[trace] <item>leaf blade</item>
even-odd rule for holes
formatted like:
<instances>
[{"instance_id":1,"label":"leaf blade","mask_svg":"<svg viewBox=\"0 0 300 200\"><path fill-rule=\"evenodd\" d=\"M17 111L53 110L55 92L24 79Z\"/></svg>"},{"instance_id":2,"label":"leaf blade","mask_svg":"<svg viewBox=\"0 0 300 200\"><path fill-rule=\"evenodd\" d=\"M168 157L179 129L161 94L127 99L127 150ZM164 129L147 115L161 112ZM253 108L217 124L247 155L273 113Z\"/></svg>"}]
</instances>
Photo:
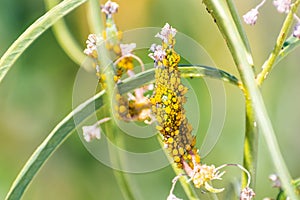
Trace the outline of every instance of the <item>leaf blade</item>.
<instances>
[{"instance_id":1,"label":"leaf blade","mask_svg":"<svg viewBox=\"0 0 300 200\"><path fill-rule=\"evenodd\" d=\"M19 37L8 49L3 55L0 60L0 83L14 63L27 48L44 32L50 27L58 20L63 17L76 8L87 0L64 0L59 4L39 18L29 27Z\"/></svg>"},{"instance_id":2,"label":"leaf blade","mask_svg":"<svg viewBox=\"0 0 300 200\"><path fill-rule=\"evenodd\" d=\"M32 155L24 166L11 187L5 199L7 200L20 199L28 186L31 182L42 166L54 152L74 131L78 125L90 116L96 111L100 109L103 105L103 96L106 92L102 91L86 101L80 105L76 108L68 115L53 129L45 140L41 144ZM118 85L120 93L123 94L141 86L151 82L154 78L154 69L150 69L142 73L137 74L134 78L125 79L122 83ZM210 74L209 77L216 78L220 80L225 80L217 74L213 75L216 71L215 68L204 66L197 65L193 66L179 67L180 72L183 77L202 77L209 76L206 74ZM229 74L223 71L221 72Z\"/></svg>"}]
</instances>

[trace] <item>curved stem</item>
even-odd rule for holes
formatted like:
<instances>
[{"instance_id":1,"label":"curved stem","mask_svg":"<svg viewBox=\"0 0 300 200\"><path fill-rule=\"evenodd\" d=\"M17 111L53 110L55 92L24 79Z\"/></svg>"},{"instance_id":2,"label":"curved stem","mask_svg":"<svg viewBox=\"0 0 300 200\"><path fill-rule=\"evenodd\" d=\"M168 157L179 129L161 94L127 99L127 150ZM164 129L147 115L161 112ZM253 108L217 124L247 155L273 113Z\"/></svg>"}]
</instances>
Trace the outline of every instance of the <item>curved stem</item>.
<instances>
[{"instance_id":1,"label":"curved stem","mask_svg":"<svg viewBox=\"0 0 300 200\"><path fill-rule=\"evenodd\" d=\"M280 52L287 37L287 34L289 30L291 27L294 17L294 15L296 12L300 2L300 0L297 0L291 7L290 11L287 16L284 22L278 37L277 38L274 48L269 57L265 62L262 67L262 70L258 75L256 79L258 85L261 85L266 78L269 73L272 69Z\"/></svg>"},{"instance_id":2,"label":"curved stem","mask_svg":"<svg viewBox=\"0 0 300 200\"><path fill-rule=\"evenodd\" d=\"M246 121L245 125L246 129L245 132L244 149L244 153L243 164L245 167L250 172L252 179L252 183L251 181L250 185L251 188L255 188L256 178L256 173L257 163L258 157L257 159L258 151L258 128L257 126L253 108L251 104L251 102L248 97L245 97L246 101L245 105L246 109ZM242 187L245 187L248 179L246 173L243 173L242 180Z\"/></svg>"},{"instance_id":3,"label":"curved stem","mask_svg":"<svg viewBox=\"0 0 300 200\"><path fill-rule=\"evenodd\" d=\"M185 193L187 196L189 200L197 200L198 198L198 197L195 190L188 181L188 180L185 176L181 176L179 179L180 182L183 189L184 189ZM159 143L170 163L172 163L171 165L176 175L185 174L185 171L177 167L177 163L176 165L173 160L169 154L166 148L164 148L164 145L162 141L162 136L159 134L157 134L157 138Z\"/></svg>"},{"instance_id":4,"label":"curved stem","mask_svg":"<svg viewBox=\"0 0 300 200\"><path fill-rule=\"evenodd\" d=\"M204 2L207 7L207 9L211 14L215 20L228 45L241 77L241 81L243 82L248 99L247 100L251 102L251 107L252 105L254 115L257 120L257 126L259 126L265 140L275 168L282 182L283 187L286 191L288 195L291 199L299 199L295 193L294 188L291 184L291 177L288 170L281 153L279 147L275 134L275 133L265 107L263 99L258 86L256 82L255 76L252 69L252 57L245 46L233 20L230 13L226 7L221 1L217 0L204 0Z\"/></svg>"},{"instance_id":5,"label":"curved stem","mask_svg":"<svg viewBox=\"0 0 300 200\"><path fill-rule=\"evenodd\" d=\"M83 54L83 53L81 48L72 35L69 30L64 20L62 19L61 19L52 26L52 29L55 36L58 42L61 47L65 52L74 62L80 66L81 66L82 62L88 57ZM44 0L46 7L47 10L49 10L55 5L59 3L59 1L57 0Z\"/></svg>"},{"instance_id":6,"label":"curved stem","mask_svg":"<svg viewBox=\"0 0 300 200\"><path fill-rule=\"evenodd\" d=\"M123 146L123 140L120 135L117 126L113 113L113 108L115 85L113 78L114 74L112 67L113 62L109 59L109 55L104 43L98 47L98 62L99 66L101 65L100 69L101 73L105 75L106 79L106 85L107 83L106 91L107 95L104 96L104 102L107 106L105 112L107 112L108 117L112 119L109 124L109 126L105 126L105 131L109 136L112 142L119 146ZM90 18L92 27L93 27L97 35L101 35L104 29L102 23L100 10L100 6L97 0L90 0L90 6L91 16ZM113 170L113 172L117 180L122 193L125 199L131 199L129 200L135 199L134 192L132 187L130 187L129 178L125 173L121 171ZM110 153L110 158L111 162L118 166L121 170L124 162L118 153L115 153L109 149Z\"/></svg>"},{"instance_id":7,"label":"curved stem","mask_svg":"<svg viewBox=\"0 0 300 200\"><path fill-rule=\"evenodd\" d=\"M20 35L18 39L14 41L14 42L4 54L0 60L0 82L1 82L11 67L14 63L20 56L31 44L34 41L58 20L66 15L85 2L87 0L65 0L60 3L53 8L38 19Z\"/></svg>"}]
</instances>

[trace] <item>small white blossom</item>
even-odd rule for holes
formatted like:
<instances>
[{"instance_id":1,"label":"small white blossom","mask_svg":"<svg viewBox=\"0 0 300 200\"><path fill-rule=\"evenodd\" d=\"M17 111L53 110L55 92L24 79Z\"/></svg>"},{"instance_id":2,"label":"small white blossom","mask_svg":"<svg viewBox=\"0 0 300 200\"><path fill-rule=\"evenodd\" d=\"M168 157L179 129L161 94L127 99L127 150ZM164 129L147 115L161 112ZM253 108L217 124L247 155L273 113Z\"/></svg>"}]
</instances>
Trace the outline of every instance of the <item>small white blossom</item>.
<instances>
[{"instance_id":1,"label":"small white blossom","mask_svg":"<svg viewBox=\"0 0 300 200\"><path fill-rule=\"evenodd\" d=\"M119 5L115 2L113 2L109 0L110 1L108 1L103 5L101 5L101 11L107 15L108 18L109 16L109 19L112 15L113 14L117 12L119 7Z\"/></svg>"},{"instance_id":2,"label":"small white blossom","mask_svg":"<svg viewBox=\"0 0 300 200\"><path fill-rule=\"evenodd\" d=\"M97 34L89 34L87 41L86 40L87 47L84 51L85 54L89 56L96 57L97 57L97 47L103 40L104 39L100 36L95 35Z\"/></svg>"},{"instance_id":3,"label":"small white blossom","mask_svg":"<svg viewBox=\"0 0 300 200\"><path fill-rule=\"evenodd\" d=\"M273 174L272 173L269 177L269 178L273 183L273 185L272 186L276 188L281 188L282 184L281 186L281 182L278 176L279 175Z\"/></svg>"},{"instance_id":4,"label":"small white blossom","mask_svg":"<svg viewBox=\"0 0 300 200\"><path fill-rule=\"evenodd\" d=\"M300 40L300 23L299 23L294 27L293 36L299 38Z\"/></svg>"},{"instance_id":5,"label":"small white blossom","mask_svg":"<svg viewBox=\"0 0 300 200\"><path fill-rule=\"evenodd\" d=\"M129 54L132 54L132 52L136 47L136 43L132 43L128 44L120 44L120 47L122 56L125 56Z\"/></svg>"},{"instance_id":6,"label":"small white blossom","mask_svg":"<svg viewBox=\"0 0 300 200\"><path fill-rule=\"evenodd\" d=\"M89 126L84 126L82 127L84 139L88 142L89 142L94 139L97 138L95 139L99 139L101 138L100 129L97 125L96 123L95 125Z\"/></svg>"},{"instance_id":7,"label":"small white blossom","mask_svg":"<svg viewBox=\"0 0 300 200\"><path fill-rule=\"evenodd\" d=\"M273 3L273 4L277 9L278 12L283 13L288 13L290 9L291 5L291 0L274 0Z\"/></svg>"},{"instance_id":8,"label":"small white blossom","mask_svg":"<svg viewBox=\"0 0 300 200\"><path fill-rule=\"evenodd\" d=\"M240 196L240 200L249 200L254 199L252 198L256 195L255 194L254 192L251 188L248 187L244 188L241 192Z\"/></svg>"},{"instance_id":9,"label":"small white blossom","mask_svg":"<svg viewBox=\"0 0 300 200\"><path fill-rule=\"evenodd\" d=\"M180 174L178 175L174 178L173 178L172 182L172 186L169 194L167 198L167 200L183 200L179 198L174 195L173 192L175 188L175 186L177 182L182 175L183 174Z\"/></svg>"},{"instance_id":10,"label":"small white blossom","mask_svg":"<svg viewBox=\"0 0 300 200\"><path fill-rule=\"evenodd\" d=\"M166 54L166 53L162 46L160 45L152 44L150 50L151 51L154 53L150 53L149 56L151 58L155 61L157 61L155 62L161 61L165 58Z\"/></svg>"},{"instance_id":11,"label":"small white blossom","mask_svg":"<svg viewBox=\"0 0 300 200\"><path fill-rule=\"evenodd\" d=\"M243 16L244 22L249 25L255 25L256 21L257 21L258 15L259 14L258 9L254 8L255 9L252 9L244 15Z\"/></svg>"},{"instance_id":12,"label":"small white blossom","mask_svg":"<svg viewBox=\"0 0 300 200\"><path fill-rule=\"evenodd\" d=\"M178 198L173 194L169 194L169 197L168 195L167 200L183 200L179 198Z\"/></svg>"},{"instance_id":13,"label":"small white blossom","mask_svg":"<svg viewBox=\"0 0 300 200\"><path fill-rule=\"evenodd\" d=\"M171 44L170 43L169 41L173 39L175 36L177 32L177 30L176 29L171 27L167 22L163 28L162 28L161 32L156 34L155 37L157 37L161 39L162 39L163 42L167 44Z\"/></svg>"},{"instance_id":14,"label":"small white blossom","mask_svg":"<svg viewBox=\"0 0 300 200\"><path fill-rule=\"evenodd\" d=\"M255 25L257 21L259 12L258 10L265 4L266 0L262 0L257 6L249 11L244 15L243 16L244 22L249 25Z\"/></svg>"}]
</instances>

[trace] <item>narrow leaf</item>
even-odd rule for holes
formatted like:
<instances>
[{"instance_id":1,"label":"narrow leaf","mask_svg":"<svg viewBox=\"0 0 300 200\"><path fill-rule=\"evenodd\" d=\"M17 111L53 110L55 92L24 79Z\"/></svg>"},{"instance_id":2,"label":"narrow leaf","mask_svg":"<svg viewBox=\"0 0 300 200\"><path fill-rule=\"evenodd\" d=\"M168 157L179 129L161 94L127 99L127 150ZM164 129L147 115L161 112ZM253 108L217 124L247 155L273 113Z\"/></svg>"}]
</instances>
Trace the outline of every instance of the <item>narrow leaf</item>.
<instances>
[{"instance_id":1,"label":"narrow leaf","mask_svg":"<svg viewBox=\"0 0 300 200\"><path fill-rule=\"evenodd\" d=\"M28 48L30 44L34 41L44 32L58 20L63 17L76 8L87 0L64 0L59 4L39 18L14 42L0 59L0 82L1 82L11 67L14 63L24 51Z\"/></svg>"},{"instance_id":2,"label":"narrow leaf","mask_svg":"<svg viewBox=\"0 0 300 200\"><path fill-rule=\"evenodd\" d=\"M11 187L9 192L6 197L6 200L20 199L28 186L41 167L58 147L75 131L77 125L87 119L96 111L100 109L103 105L103 100L104 90L80 105L76 108L58 124L32 155L24 166ZM229 83L238 83L238 80L233 76L225 72L211 67L203 66L193 66L191 67L181 67L179 68L183 77L203 77L207 76L212 78L216 78L220 80L230 79ZM139 74L138 74L133 78L129 78L125 80L120 84L118 86L120 93L123 94L148 83L154 80L154 69L151 69ZM220 72L222 73L215 73Z\"/></svg>"},{"instance_id":3,"label":"narrow leaf","mask_svg":"<svg viewBox=\"0 0 300 200\"><path fill-rule=\"evenodd\" d=\"M290 36L284 43L282 49L281 49L277 58L275 62L275 66L278 63L293 51L300 45L300 40L297 38L293 36Z\"/></svg>"}]
</instances>

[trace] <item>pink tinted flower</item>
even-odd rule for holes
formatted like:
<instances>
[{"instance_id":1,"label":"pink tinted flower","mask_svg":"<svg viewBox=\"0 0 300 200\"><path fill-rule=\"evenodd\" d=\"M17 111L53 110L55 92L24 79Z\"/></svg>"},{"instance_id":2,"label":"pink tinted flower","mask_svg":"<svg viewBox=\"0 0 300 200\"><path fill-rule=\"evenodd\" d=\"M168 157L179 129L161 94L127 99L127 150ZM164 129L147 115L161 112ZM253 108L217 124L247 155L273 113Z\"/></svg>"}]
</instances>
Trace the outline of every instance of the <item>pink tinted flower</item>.
<instances>
[{"instance_id":1,"label":"pink tinted flower","mask_svg":"<svg viewBox=\"0 0 300 200\"><path fill-rule=\"evenodd\" d=\"M257 6L249 11L244 15L243 14L243 18L246 24L251 25L255 25L256 21L257 21L259 12L258 11L264 4L266 1L267 0L262 0Z\"/></svg>"},{"instance_id":2,"label":"pink tinted flower","mask_svg":"<svg viewBox=\"0 0 300 200\"><path fill-rule=\"evenodd\" d=\"M248 187L244 188L241 192L240 196L240 200L249 200L254 199L252 198L256 195L255 194L254 192L251 188Z\"/></svg>"},{"instance_id":3,"label":"pink tinted flower","mask_svg":"<svg viewBox=\"0 0 300 200\"><path fill-rule=\"evenodd\" d=\"M119 7L119 5L115 2L113 2L109 0L110 1L108 1L103 5L101 5L101 11L107 15L109 17L111 17L111 15L117 12Z\"/></svg>"},{"instance_id":4,"label":"pink tinted flower","mask_svg":"<svg viewBox=\"0 0 300 200\"><path fill-rule=\"evenodd\" d=\"M85 50L84 51L85 54L89 56L96 57L97 57L97 45L99 45L99 43L104 39L100 36L95 35L97 34L89 34L88 38L86 42L87 46Z\"/></svg>"},{"instance_id":5,"label":"pink tinted flower","mask_svg":"<svg viewBox=\"0 0 300 200\"><path fill-rule=\"evenodd\" d=\"M89 142L94 139L100 139L101 137L100 133L100 129L97 125L94 125L90 126L84 126L82 127L84 139L88 142Z\"/></svg>"},{"instance_id":6,"label":"pink tinted flower","mask_svg":"<svg viewBox=\"0 0 300 200\"><path fill-rule=\"evenodd\" d=\"M300 38L300 23L296 23L298 24L294 27L293 36L298 38L299 40Z\"/></svg>"},{"instance_id":7,"label":"pink tinted flower","mask_svg":"<svg viewBox=\"0 0 300 200\"><path fill-rule=\"evenodd\" d=\"M166 54L166 53L162 46L160 45L152 44L150 48L150 52L151 51L154 53L150 53L149 56L151 58L155 61L157 61L155 62L161 61L165 58Z\"/></svg>"},{"instance_id":8,"label":"pink tinted flower","mask_svg":"<svg viewBox=\"0 0 300 200\"><path fill-rule=\"evenodd\" d=\"M290 9L291 4L291 0L274 0L273 3L273 5L277 8L278 12L283 13L288 13Z\"/></svg>"},{"instance_id":9,"label":"pink tinted flower","mask_svg":"<svg viewBox=\"0 0 300 200\"><path fill-rule=\"evenodd\" d=\"M128 44L120 44L121 52L122 56L125 56L132 53L132 51L136 48L136 44L135 43L132 43Z\"/></svg>"},{"instance_id":10,"label":"pink tinted flower","mask_svg":"<svg viewBox=\"0 0 300 200\"><path fill-rule=\"evenodd\" d=\"M244 22L249 25L255 25L256 22L258 18L258 13L259 15L258 9L254 8L255 9L252 9L249 11L244 15L243 16Z\"/></svg>"},{"instance_id":11,"label":"pink tinted flower","mask_svg":"<svg viewBox=\"0 0 300 200\"><path fill-rule=\"evenodd\" d=\"M167 22L163 28L162 28L161 32L156 34L155 37L161 38L164 43L169 44L169 41L173 39L175 36L177 32L177 30L169 25Z\"/></svg>"}]
</instances>

